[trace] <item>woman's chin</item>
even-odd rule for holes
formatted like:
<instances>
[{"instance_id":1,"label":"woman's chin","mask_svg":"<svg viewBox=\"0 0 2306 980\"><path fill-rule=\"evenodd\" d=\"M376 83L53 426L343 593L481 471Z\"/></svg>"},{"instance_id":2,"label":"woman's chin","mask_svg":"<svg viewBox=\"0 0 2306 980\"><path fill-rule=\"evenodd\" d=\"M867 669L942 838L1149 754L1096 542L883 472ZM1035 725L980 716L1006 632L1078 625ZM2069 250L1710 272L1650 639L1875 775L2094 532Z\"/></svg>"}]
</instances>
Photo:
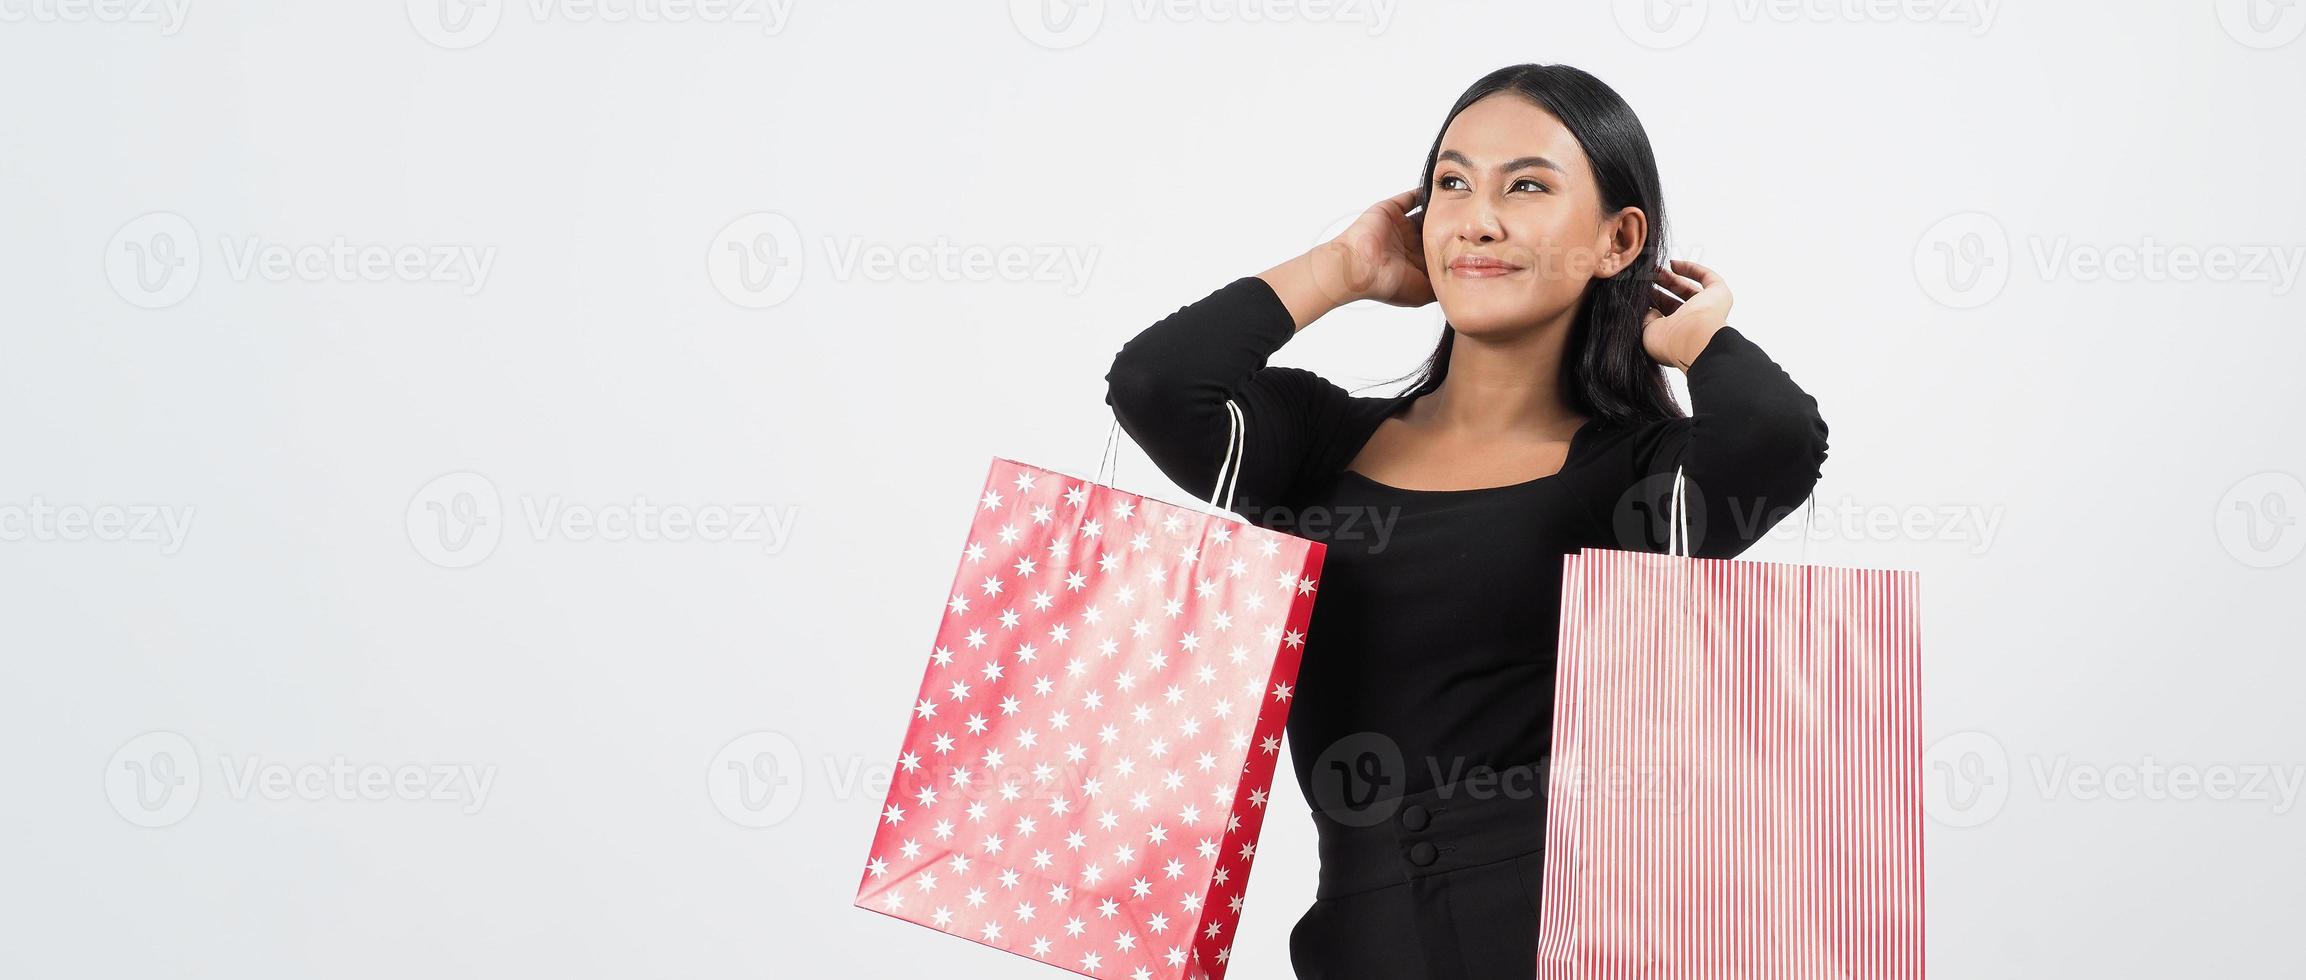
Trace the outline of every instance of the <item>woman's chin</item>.
<instances>
[{"instance_id":1,"label":"woman's chin","mask_svg":"<svg viewBox=\"0 0 2306 980\"><path fill-rule=\"evenodd\" d=\"M1501 280L1445 280L1437 284L1437 301L1451 327L1460 333L1486 337L1511 337L1557 321L1580 301L1581 295L1560 288L1558 283L1542 281L1511 285Z\"/></svg>"},{"instance_id":2,"label":"woman's chin","mask_svg":"<svg viewBox=\"0 0 2306 980\"><path fill-rule=\"evenodd\" d=\"M1441 303L1445 319L1456 332L1477 337L1509 335L1540 319L1535 309L1528 305L1501 303L1493 301L1473 301L1451 302L1446 300Z\"/></svg>"}]
</instances>

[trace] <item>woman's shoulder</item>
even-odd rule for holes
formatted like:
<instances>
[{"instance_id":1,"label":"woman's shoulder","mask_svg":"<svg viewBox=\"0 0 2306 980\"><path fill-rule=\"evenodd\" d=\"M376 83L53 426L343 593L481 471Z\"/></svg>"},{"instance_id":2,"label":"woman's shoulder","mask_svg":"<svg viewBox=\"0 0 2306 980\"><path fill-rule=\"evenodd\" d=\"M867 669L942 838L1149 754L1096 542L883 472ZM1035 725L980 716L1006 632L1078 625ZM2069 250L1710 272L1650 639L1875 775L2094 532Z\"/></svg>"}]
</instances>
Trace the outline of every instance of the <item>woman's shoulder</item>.
<instances>
[{"instance_id":1,"label":"woman's shoulder","mask_svg":"<svg viewBox=\"0 0 2306 980\"><path fill-rule=\"evenodd\" d=\"M1578 435L1570 463L1585 473L1601 476L1620 483L1637 478L1648 471L1651 461L1657 458L1660 452L1686 436L1694 421L1687 415L1630 419L1596 416Z\"/></svg>"},{"instance_id":2,"label":"woman's shoulder","mask_svg":"<svg viewBox=\"0 0 2306 980\"><path fill-rule=\"evenodd\" d=\"M1262 368L1253 375L1253 385L1264 390L1268 398L1284 399L1308 418L1325 417L1334 419L1361 418L1382 414L1399 400L1394 395L1357 394L1315 370L1295 366L1273 365Z\"/></svg>"},{"instance_id":3,"label":"woman's shoulder","mask_svg":"<svg viewBox=\"0 0 2306 980\"><path fill-rule=\"evenodd\" d=\"M1691 418L1686 415L1645 418L1631 418L1596 416L1580 434L1581 449L1596 450L1611 448L1623 448L1657 440L1670 433L1691 423Z\"/></svg>"}]
</instances>

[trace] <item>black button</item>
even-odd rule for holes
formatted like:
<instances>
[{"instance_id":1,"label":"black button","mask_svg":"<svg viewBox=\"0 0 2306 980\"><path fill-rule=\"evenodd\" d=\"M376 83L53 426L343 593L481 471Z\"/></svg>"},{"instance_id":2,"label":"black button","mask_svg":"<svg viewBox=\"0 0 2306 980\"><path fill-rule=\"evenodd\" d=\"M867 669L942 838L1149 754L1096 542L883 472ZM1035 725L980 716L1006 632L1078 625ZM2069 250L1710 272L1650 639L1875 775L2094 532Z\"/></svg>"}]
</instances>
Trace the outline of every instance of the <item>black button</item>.
<instances>
[{"instance_id":1,"label":"black button","mask_svg":"<svg viewBox=\"0 0 2306 980\"><path fill-rule=\"evenodd\" d=\"M1415 864L1422 867L1432 865L1438 858L1438 849L1432 842L1420 841L1413 845L1409 852L1409 859Z\"/></svg>"},{"instance_id":2,"label":"black button","mask_svg":"<svg viewBox=\"0 0 2306 980\"><path fill-rule=\"evenodd\" d=\"M1430 824L1430 813L1423 805L1411 804L1402 811L1401 818L1403 825L1411 831L1422 831Z\"/></svg>"}]
</instances>

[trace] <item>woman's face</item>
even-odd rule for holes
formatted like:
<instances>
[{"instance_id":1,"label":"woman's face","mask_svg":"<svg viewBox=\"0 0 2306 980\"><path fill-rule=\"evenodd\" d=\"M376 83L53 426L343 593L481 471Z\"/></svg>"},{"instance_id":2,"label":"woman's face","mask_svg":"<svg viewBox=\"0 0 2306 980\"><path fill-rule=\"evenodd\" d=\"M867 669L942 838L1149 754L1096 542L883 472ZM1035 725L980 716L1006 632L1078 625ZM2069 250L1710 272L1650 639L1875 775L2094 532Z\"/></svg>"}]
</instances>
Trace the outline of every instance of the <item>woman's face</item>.
<instances>
[{"instance_id":1,"label":"woman's face","mask_svg":"<svg viewBox=\"0 0 2306 980\"><path fill-rule=\"evenodd\" d=\"M1590 166L1577 139L1557 117L1518 94L1499 93L1481 99L1458 114L1443 133L1421 231L1428 275L1447 320L1459 332L1476 335L1504 335L1535 327L1575 309L1591 279L1611 277L1639 253L1645 222L1636 208L1605 214ZM1487 258L1506 266L1485 268L1468 260Z\"/></svg>"}]
</instances>

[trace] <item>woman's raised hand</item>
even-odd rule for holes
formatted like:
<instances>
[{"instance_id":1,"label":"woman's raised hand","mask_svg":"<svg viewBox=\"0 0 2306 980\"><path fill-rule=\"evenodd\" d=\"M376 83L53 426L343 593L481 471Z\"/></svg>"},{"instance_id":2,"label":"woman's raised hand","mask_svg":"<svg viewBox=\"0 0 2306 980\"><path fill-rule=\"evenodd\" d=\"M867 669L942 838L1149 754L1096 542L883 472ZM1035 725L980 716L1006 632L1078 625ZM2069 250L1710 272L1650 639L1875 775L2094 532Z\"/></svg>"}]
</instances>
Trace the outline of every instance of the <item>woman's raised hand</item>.
<instances>
[{"instance_id":1,"label":"woman's raised hand","mask_svg":"<svg viewBox=\"0 0 2306 980\"><path fill-rule=\"evenodd\" d=\"M1423 211L1411 217L1407 212L1416 205L1418 191L1413 188L1372 205L1332 241L1316 248L1317 279L1339 304L1367 298L1395 306L1416 307L1434 302L1435 295L1429 279L1422 244Z\"/></svg>"},{"instance_id":2,"label":"woman's raised hand","mask_svg":"<svg viewBox=\"0 0 2306 980\"><path fill-rule=\"evenodd\" d=\"M1649 309L1644 312L1643 344L1646 352L1659 363L1687 370L1715 333L1725 325L1734 299L1726 282L1718 273L1693 261L1671 260L1668 268L1658 271Z\"/></svg>"}]
</instances>

